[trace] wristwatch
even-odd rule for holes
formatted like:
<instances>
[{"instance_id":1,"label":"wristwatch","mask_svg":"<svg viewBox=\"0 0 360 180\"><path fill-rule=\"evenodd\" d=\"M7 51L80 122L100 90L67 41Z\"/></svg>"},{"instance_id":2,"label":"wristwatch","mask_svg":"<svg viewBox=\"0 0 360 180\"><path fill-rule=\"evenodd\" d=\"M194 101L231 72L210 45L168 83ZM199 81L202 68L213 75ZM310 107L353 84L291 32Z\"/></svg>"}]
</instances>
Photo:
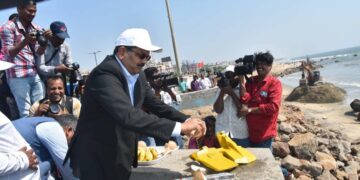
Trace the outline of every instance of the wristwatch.
<instances>
[{"instance_id":1,"label":"wristwatch","mask_svg":"<svg viewBox=\"0 0 360 180\"><path fill-rule=\"evenodd\" d=\"M252 112L252 109L250 108L248 108L247 112L250 113Z\"/></svg>"}]
</instances>

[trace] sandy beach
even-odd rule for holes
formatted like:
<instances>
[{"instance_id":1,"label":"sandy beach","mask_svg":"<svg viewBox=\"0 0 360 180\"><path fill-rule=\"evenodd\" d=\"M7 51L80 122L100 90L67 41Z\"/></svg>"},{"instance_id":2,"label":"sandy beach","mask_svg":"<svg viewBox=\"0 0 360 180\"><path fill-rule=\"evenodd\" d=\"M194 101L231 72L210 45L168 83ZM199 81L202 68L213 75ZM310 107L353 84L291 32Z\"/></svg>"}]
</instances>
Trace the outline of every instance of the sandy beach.
<instances>
[{"instance_id":1,"label":"sandy beach","mask_svg":"<svg viewBox=\"0 0 360 180\"><path fill-rule=\"evenodd\" d=\"M317 119L319 124L330 129L338 130L344 133L349 139L349 142L360 138L360 122L356 120L356 116L352 112L352 110L349 104L344 104L343 102L335 103L321 104L311 103L307 103L291 102L283 101L283 105L290 104L299 107L306 117L313 118ZM292 92L293 88L287 86L283 86L283 100Z\"/></svg>"}]
</instances>

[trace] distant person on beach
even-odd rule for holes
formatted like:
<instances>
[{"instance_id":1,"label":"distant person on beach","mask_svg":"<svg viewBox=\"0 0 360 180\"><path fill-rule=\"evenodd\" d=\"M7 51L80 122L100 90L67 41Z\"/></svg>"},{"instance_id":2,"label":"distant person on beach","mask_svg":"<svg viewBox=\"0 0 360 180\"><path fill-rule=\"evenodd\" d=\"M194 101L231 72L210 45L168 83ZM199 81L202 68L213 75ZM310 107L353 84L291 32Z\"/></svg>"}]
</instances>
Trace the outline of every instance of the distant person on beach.
<instances>
[{"instance_id":1,"label":"distant person on beach","mask_svg":"<svg viewBox=\"0 0 360 180\"><path fill-rule=\"evenodd\" d=\"M307 73L307 75L306 80L307 78L307 84L310 86L314 86L316 82L320 80L320 71L315 70L315 69L312 65L310 61L309 60L306 62L303 61L301 65L304 71L305 69ZM304 76L304 75L305 74L301 75ZM303 76L302 78L304 78Z\"/></svg>"},{"instance_id":2,"label":"distant person on beach","mask_svg":"<svg viewBox=\"0 0 360 180\"><path fill-rule=\"evenodd\" d=\"M65 42L64 42L66 38L69 38L66 25L63 22L57 21L50 23L50 29L45 31L45 35L47 36L49 40L46 47L45 53L42 55L37 57L37 68L41 76L44 83L48 77L56 75L60 75L64 77L70 74L72 70L69 66L71 65L73 61L71 55L71 51L69 45Z\"/></svg>"},{"instance_id":3,"label":"distant person on beach","mask_svg":"<svg viewBox=\"0 0 360 180\"><path fill-rule=\"evenodd\" d=\"M44 116L51 117L60 115L65 114L73 114L78 120L80 114L81 104L77 98L65 95L65 89L63 79L61 76L49 76L46 82L46 97L43 99L34 103L31 107L29 112L30 112L29 116Z\"/></svg>"},{"instance_id":4,"label":"distant person on beach","mask_svg":"<svg viewBox=\"0 0 360 180\"><path fill-rule=\"evenodd\" d=\"M225 77L229 82L226 86L222 87L219 86L216 96L217 98L213 106L216 113L218 113L217 117L216 126L216 132L223 131L229 135L238 145L245 147L249 147L249 141L248 136L249 136L247 123L245 117L238 115L242 107L239 99L240 95L239 78L235 75L233 66L228 66L225 71ZM220 85L222 83L217 83Z\"/></svg>"},{"instance_id":5,"label":"distant person on beach","mask_svg":"<svg viewBox=\"0 0 360 180\"><path fill-rule=\"evenodd\" d=\"M204 146L218 148L220 147L219 143L216 137L215 127L216 119L214 116L208 116L204 118L207 130L205 136L201 138L197 139L193 138L192 137L189 141L188 149L199 149L203 147Z\"/></svg>"},{"instance_id":6,"label":"distant person on beach","mask_svg":"<svg viewBox=\"0 0 360 180\"><path fill-rule=\"evenodd\" d=\"M201 90L201 88L200 84L198 80L198 76L196 74L194 75L193 76L193 81L191 83L191 91L196 91Z\"/></svg>"},{"instance_id":7,"label":"distant person on beach","mask_svg":"<svg viewBox=\"0 0 360 180\"><path fill-rule=\"evenodd\" d=\"M205 123L201 119L188 116L163 103L160 99L156 98L146 80L144 73L142 69L151 58L150 53L160 51L160 47L154 46L151 42L148 31L144 29L133 28L126 30L120 34L115 43L114 54L106 57L104 61L92 70L87 81L84 94L82 98L82 107L79 122L73 140L69 147L68 156L72 165L74 174L82 179L129 179L131 174L131 166L137 167L137 138L139 134L160 138L166 141L172 136L180 136L180 134L191 136L198 138L202 137L205 133L206 129ZM151 115L143 111L142 107L147 108Z\"/></svg>"},{"instance_id":8,"label":"distant person on beach","mask_svg":"<svg viewBox=\"0 0 360 180\"><path fill-rule=\"evenodd\" d=\"M241 103L247 104L247 106L241 109L240 113L246 117L249 133L250 147L258 147L269 148L271 149L273 141L277 133L277 119L279 114L282 92L282 86L280 81L275 77L270 74L274 57L268 52L265 53L259 53L255 54L255 62L258 75L250 78L250 80L245 82L245 78L241 76L241 84L240 99Z\"/></svg>"}]
</instances>

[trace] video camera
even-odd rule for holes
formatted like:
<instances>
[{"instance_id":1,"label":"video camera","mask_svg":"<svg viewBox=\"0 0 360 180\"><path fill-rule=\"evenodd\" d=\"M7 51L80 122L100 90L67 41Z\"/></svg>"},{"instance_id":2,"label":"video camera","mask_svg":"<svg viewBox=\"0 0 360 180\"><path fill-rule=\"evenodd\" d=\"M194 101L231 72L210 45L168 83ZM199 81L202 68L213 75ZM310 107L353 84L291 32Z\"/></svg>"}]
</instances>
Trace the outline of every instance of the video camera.
<instances>
[{"instance_id":1,"label":"video camera","mask_svg":"<svg viewBox=\"0 0 360 180\"><path fill-rule=\"evenodd\" d=\"M76 83L78 81L82 80L82 78L81 74L79 70L80 66L78 63L75 62L69 65L66 66L72 69L70 76L70 82L72 83Z\"/></svg>"},{"instance_id":2,"label":"video camera","mask_svg":"<svg viewBox=\"0 0 360 180\"><path fill-rule=\"evenodd\" d=\"M240 59L235 60L236 65L237 64L234 69L235 74L238 75L243 75L252 74L252 73L255 69L255 64L256 56L254 55L246 55L242 58L238 58Z\"/></svg>"},{"instance_id":3,"label":"video camera","mask_svg":"<svg viewBox=\"0 0 360 180\"><path fill-rule=\"evenodd\" d=\"M242 58L238 58L240 59L235 60L236 66L235 64L234 71L235 75L241 75L245 76L246 79L248 79L247 74L253 74L251 73L255 70L255 66L256 56L254 55L246 55ZM218 79L219 78L220 78L217 83L217 85L221 88L230 85L230 81L229 80L223 73L219 72L217 74Z\"/></svg>"},{"instance_id":4,"label":"video camera","mask_svg":"<svg viewBox=\"0 0 360 180\"><path fill-rule=\"evenodd\" d=\"M180 85L179 84L177 77L173 74L175 73L169 72L171 73L159 73L153 76L153 79L160 79L162 83L162 87L168 87Z\"/></svg>"},{"instance_id":5,"label":"video camera","mask_svg":"<svg viewBox=\"0 0 360 180\"><path fill-rule=\"evenodd\" d=\"M42 30L36 30L32 32L29 34L33 34L31 35L36 36L36 39L40 46L45 47L43 46L47 46L47 40L44 35L44 31Z\"/></svg>"},{"instance_id":6,"label":"video camera","mask_svg":"<svg viewBox=\"0 0 360 180\"><path fill-rule=\"evenodd\" d=\"M230 80L227 78L226 78L224 74L220 72L217 72L216 74L218 78L220 78L217 82L217 86L221 88L224 87L229 86L230 84Z\"/></svg>"}]
</instances>

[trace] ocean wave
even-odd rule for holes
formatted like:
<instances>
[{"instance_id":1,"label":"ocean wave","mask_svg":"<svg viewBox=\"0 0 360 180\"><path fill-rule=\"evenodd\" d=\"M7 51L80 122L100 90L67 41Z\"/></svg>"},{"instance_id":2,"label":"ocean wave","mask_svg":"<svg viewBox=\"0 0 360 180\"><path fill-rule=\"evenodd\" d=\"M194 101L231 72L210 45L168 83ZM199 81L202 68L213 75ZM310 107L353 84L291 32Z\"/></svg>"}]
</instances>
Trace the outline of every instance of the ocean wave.
<instances>
[{"instance_id":1,"label":"ocean wave","mask_svg":"<svg viewBox=\"0 0 360 180\"><path fill-rule=\"evenodd\" d=\"M351 86L360 88L360 83L356 82L341 82L333 81L333 83L338 84L344 86Z\"/></svg>"}]
</instances>

